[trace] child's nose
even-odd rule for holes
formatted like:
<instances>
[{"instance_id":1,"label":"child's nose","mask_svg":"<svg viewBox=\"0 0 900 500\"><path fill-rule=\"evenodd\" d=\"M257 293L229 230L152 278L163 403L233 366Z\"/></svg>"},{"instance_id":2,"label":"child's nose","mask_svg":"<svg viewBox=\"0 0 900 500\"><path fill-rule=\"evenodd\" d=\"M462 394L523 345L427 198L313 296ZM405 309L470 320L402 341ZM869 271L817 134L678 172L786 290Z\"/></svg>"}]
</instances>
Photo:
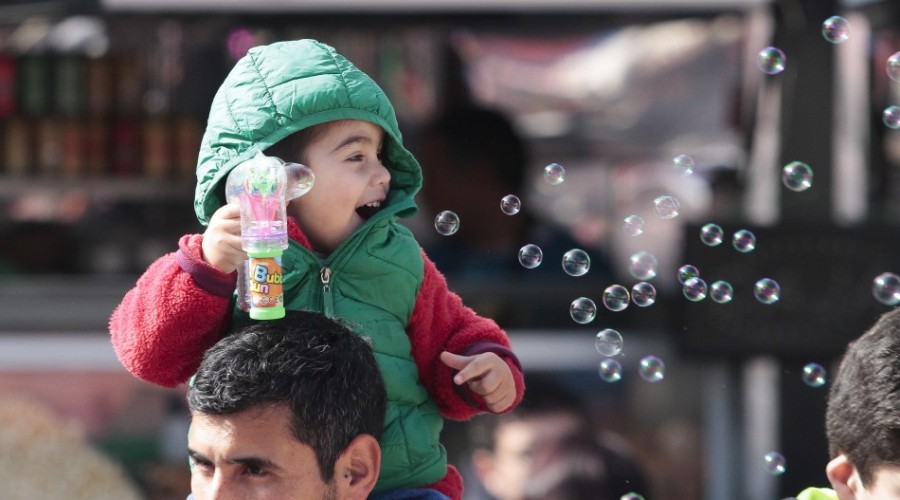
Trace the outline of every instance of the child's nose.
<instances>
[{"instance_id":1,"label":"child's nose","mask_svg":"<svg viewBox=\"0 0 900 500\"><path fill-rule=\"evenodd\" d=\"M379 161L373 180L374 184L380 184L389 185L391 177L390 171L384 165L384 164Z\"/></svg>"}]
</instances>

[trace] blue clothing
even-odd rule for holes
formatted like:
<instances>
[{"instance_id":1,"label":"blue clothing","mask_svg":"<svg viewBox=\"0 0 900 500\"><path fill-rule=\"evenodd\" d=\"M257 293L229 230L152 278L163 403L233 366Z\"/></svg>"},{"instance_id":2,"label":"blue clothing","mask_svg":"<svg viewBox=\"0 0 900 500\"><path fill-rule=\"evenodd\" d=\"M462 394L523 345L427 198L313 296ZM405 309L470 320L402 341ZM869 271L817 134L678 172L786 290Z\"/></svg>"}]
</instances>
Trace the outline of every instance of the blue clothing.
<instances>
[{"instance_id":1,"label":"blue clothing","mask_svg":"<svg viewBox=\"0 0 900 500\"><path fill-rule=\"evenodd\" d=\"M433 489L412 489L405 488L389 490L377 494L369 495L368 500L451 500L447 496ZM191 493L186 500L194 500Z\"/></svg>"},{"instance_id":2,"label":"blue clothing","mask_svg":"<svg viewBox=\"0 0 900 500\"><path fill-rule=\"evenodd\" d=\"M423 488L398 488L371 495L367 498L370 500L450 500L449 497L441 493L436 490Z\"/></svg>"}]
</instances>

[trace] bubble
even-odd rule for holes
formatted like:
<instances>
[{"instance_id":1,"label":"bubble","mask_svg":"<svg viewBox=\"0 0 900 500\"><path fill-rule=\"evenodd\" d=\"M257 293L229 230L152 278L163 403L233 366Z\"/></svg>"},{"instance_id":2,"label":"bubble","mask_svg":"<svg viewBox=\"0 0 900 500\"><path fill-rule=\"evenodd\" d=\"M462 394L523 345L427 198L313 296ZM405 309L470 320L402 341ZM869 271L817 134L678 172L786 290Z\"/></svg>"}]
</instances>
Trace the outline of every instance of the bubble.
<instances>
[{"instance_id":1,"label":"bubble","mask_svg":"<svg viewBox=\"0 0 900 500\"><path fill-rule=\"evenodd\" d=\"M521 202L519 198L512 194L504 196L501 200L500 207L502 212L507 215L514 215L518 213L521 209Z\"/></svg>"},{"instance_id":2,"label":"bubble","mask_svg":"<svg viewBox=\"0 0 900 500\"><path fill-rule=\"evenodd\" d=\"M460 225L460 221L457 214L448 210L446 210L439 213L435 218L434 224L436 229L439 234L447 236L455 234L458 230Z\"/></svg>"},{"instance_id":3,"label":"bubble","mask_svg":"<svg viewBox=\"0 0 900 500\"><path fill-rule=\"evenodd\" d=\"M786 470L786 459L782 454L775 451L770 451L764 455L764 467L771 475L782 475Z\"/></svg>"},{"instance_id":4,"label":"bubble","mask_svg":"<svg viewBox=\"0 0 900 500\"><path fill-rule=\"evenodd\" d=\"M775 281L769 278L764 278L757 281L754 288L754 295L759 302L769 305L777 302L780 298L780 285Z\"/></svg>"},{"instance_id":5,"label":"bubble","mask_svg":"<svg viewBox=\"0 0 900 500\"><path fill-rule=\"evenodd\" d=\"M648 307L654 304L656 299L656 289L652 284L645 282L639 282L632 287L631 298L634 304L640 307Z\"/></svg>"},{"instance_id":6,"label":"bubble","mask_svg":"<svg viewBox=\"0 0 900 500\"><path fill-rule=\"evenodd\" d=\"M733 288L731 284L726 281L719 280L710 285L709 294L712 300L717 303L722 304L730 302L733 297Z\"/></svg>"},{"instance_id":7,"label":"bubble","mask_svg":"<svg viewBox=\"0 0 900 500\"><path fill-rule=\"evenodd\" d=\"M692 265L686 264L678 268L677 275L679 283L683 284L689 279L695 277L699 277L700 273L696 267Z\"/></svg>"},{"instance_id":8,"label":"bubble","mask_svg":"<svg viewBox=\"0 0 900 500\"><path fill-rule=\"evenodd\" d=\"M803 368L802 379L808 386L816 388L821 387L827 382L827 373L825 368L821 365L817 363L812 362L807 364Z\"/></svg>"},{"instance_id":9,"label":"bubble","mask_svg":"<svg viewBox=\"0 0 900 500\"><path fill-rule=\"evenodd\" d=\"M625 494L620 497L620 500L645 500L645 497L638 493L632 492L630 492Z\"/></svg>"},{"instance_id":10,"label":"bubble","mask_svg":"<svg viewBox=\"0 0 900 500\"><path fill-rule=\"evenodd\" d=\"M590 257L586 252L580 249L571 249L564 254L562 261L562 267L566 274L576 277L582 276L588 272L590 267Z\"/></svg>"},{"instance_id":11,"label":"bubble","mask_svg":"<svg viewBox=\"0 0 900 500\"><path fill-rule=\"evenodd\" d=\"M671 219L677 217L679 213L680 204L676 198L668 195L656 197L653 202L653 208L655 213L662 219Z\"/></svg>"},{"instance_id":12,"label":"bubble","mask_svg":"<svg viewBox=\"0 0 900 500\"><path fill-rule=\"evenodd\" d=\"M756 242L757 242L755 234L749 230L741 229L734 233L732 241L733 247L740 252L744 253L748 253L752 251L756 248Z\"/></svg>"},{"instance_id":13,"label":"bubble","mask_svg":"<svg viewBox=\"0 0 900 500\"><path fill-rule=\"evenodd\" d=\"M558 185L562 183L565 179L565 170L562 165L555 163L551 163L544 167L544 180L551 185Z\"/></svg>"},{"instance_id":14,"label":"bubble","mask_svg":"<svg viewBox=\"0 0 900 500\"><path fill-rule=\"evenodd\" d=\"M893 306L900 304L900 276L890 272L886 272L879 275L874 279L872 289L873 296L880 302L886 305Z\"/></svg>"},{"instance_id":15,"label":"bubble","mask_svg":"<svg viewBox=\"0 0 900 500\"><path fill-rule=\"evenodd\" d=\"M616 330L607 328L597 333L595 340L595 348L601 355L609 357L616 356L621 352L623 345L623 339L621 334Z\"/></svg>"},{"instance_id":16,"label":"bubble","mask_svg":"<svg viewBox=\"0 0 900 500\"><path fill-rule=\"evenodd\" d=\"M580 297L573 301L570 306L570 316L576 323L583 324L589 323L595 319L597 311L597 307L593 300L585 297Z\"/></svg>"},{"instance_id":17,"label":"bubble","mask_svg":"<svg viewBox=\"0 0 900 500\"><path fill-rule=\"evenodd\" d=\"M845 42L849 37L849 23L845 18L838 16L832 16L825 20L822 25L822 34L826 41L835 44L839 44Z\"/></svg>"},{"instance_id":18,"label":"bubble","mask_svg":"<svg viewBox=\"0 0 900 500\"><path fill-rule=\"evenodd\" d=\"M677 172L683 175L688 175L692 174L695 165L694 161L690 156L682 154L677 156L673 159L673 164Z\"/></svg>"},{"instance_id":19,"label":"bubble","mask_svg":"<svg viewBox=\"0 0 900 500\"><path fill-rule=\"evenodd\" d=\"M639 374L645 381L652 382L660 382L665 376L665 364L661 359L653 355L649 355L641 358L639 365Z\"/></svg>"},{"instance_id":20,"label":"bubble","mask_svg":"<svg viewBox=\"0 0 900 500\"><path fill-rule=\"evenodd\" d=\"M630 300L629 293L627 289L624 286L615 284L608 287L603 291L602 302L606 308L612 311L617 312L621 311L627 308Z\"/></svg>"},{"instance_id":21,"label":"bubble","mask_svg":"<svg viewBox=\"0 0 900 500\"><path fill-rule=\"evenodd\" d=\"M888 75L891 80L895 81L900 82L900 52L896 52L888 58L886 65L886 70Z\"/></svg>"},{"instance_id":22,"label":"bubble","mask_svg":"<svg viewBox=\"0 0 900 500\"><path fill-rule=\"evenodd\" d=\"M698 302L706 298L708 290L706 282L702 279L698 277L692 277L684 281L683 286L683 295L689 300L693 302Z\"/></svg>"},{"instance_id":23,"label":"bubble","mask_svg":"<svg viewBox=\"0 0 900 500\"><path fill-rule=\"evenodd\" d=\"M635 279L642 280L648 280L652 279L657 275L658 265L658 260L654 255L646 251L639 251L631 255L629 262L629 272Z\"/></svg>"},{"instance_id":24,"label":"bubble","mask_svg":"<svg viewBox=\"0 0 900 500\"><path fill-rule=\"evenodd\" d=\"M883 123L887 126L892 129L896 129L900 128L900 106L892 105L885 108L883 112L882 117Z\"/></svg>"},{"instance_id":25,"label":"bubble","mask_svg":"<svg viewBox=\"0 0 900 500\"><path fill-rule=\"evenodd\" d=\"M781 73L785 68L786 57L783 51L775 47L766 47L759 52L758 57L758 67L764 72L771 75Z\"/></svg>"},{"instance_id":26,"label":"bubble","mask_svg":"<svg viewBox=\"0 0 900 500\"><path fill-rule=\"evenodd\" d=\"M638 236L644 233L644 220L640 216L636 215L629 215L624 219L623 226L624 231L631 236Z\"/></svg>"},{"instance_id":27,"label":"bubble","mask_svg":"<svg viewBox=\"0 0 900 500\"><path fill-rule=\"evenodd\" d=\"M713 223L709 223L702 226L700 233L700 238L703 243L708 246L718 246L724 241L724 230L718 225Z\"/></svg>"},{"instance_id":28,"label":"bubble","mask_svg":"<svg viewBox=\"0 0 900 500\"><path fill-rule=\"evenodd\" d=\"M783 167L782 172L782 181L784 186L789 189L796 192L804 191L812 186L813 172L811 168L808 164L798 161L792 161Z\"/></svg>"},{"instance_id":29,"label":"bubble","mask_svg":"<svg viewBox=\"0 0 900 500\"><path fill-rule=\"evenodd\" d=\"M542 250L537 245L531 244L527 244L519 249L518 257L520 264L527 269L533 269L537 267L541 264L543 257Z\"/></svg>"},{"instance_id":30,"label":"bubble","mask_svg":"<svg viewBox=\"0 0 900 500\"><path fill-rule=\"evenodd\" d=\"M287 162L283 165L286 171L288 184L285 194L285 200L291 200L303 196L314 186L315 180L315 176L312 170L308 167L297 163Z\"/></svg>"},{"instance_id":31,"label":"bubble","mask_svg":"<svg viewBox=\"0 0 900 500\"><path fill-rule=\"evenodd\" d=\"M618 360L611 358L606 358L599 363L598 368L599 375L602 380L612 383L621 380L622 376L622 367Z\"/></svg>"}]
</instances>

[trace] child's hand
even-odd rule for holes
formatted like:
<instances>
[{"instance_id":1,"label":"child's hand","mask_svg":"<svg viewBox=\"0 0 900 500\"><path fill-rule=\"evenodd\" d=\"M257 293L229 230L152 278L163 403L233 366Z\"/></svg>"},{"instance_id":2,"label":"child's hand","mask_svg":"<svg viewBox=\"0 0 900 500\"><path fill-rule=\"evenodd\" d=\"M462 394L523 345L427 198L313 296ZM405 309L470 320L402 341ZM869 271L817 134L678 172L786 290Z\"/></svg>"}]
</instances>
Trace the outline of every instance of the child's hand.
<instances>
[{"instance_id":1,"label":"child's hand","mask_svg":"<svg viewBox=\"0 0 900 500\"><path fill-rule=\"evenodd\" d=\"M203 258L211 265L225 273L230 273L236 270L246 260L247 256L242 247L240 217L240 206L236 204L226 204L218 209L211 218L208 226L203 235L202 247Z\"/></svg>"},{"instance_id":2,"label":"child's hand","mask_svg":"<svg viewBox=\"0 0 900 500\"><path fill-rule=\"evenodd\" d=\"M483 353L472 356L462 356L445 351L440 354L441 361L448 366L459 371L454 378L454 382L459 385L466 383L471 390L481 396L492 412L499 413L509 408L515 400L516 395L515 384L511 370L505 361L494 353Z\"/></svg>"}]
</instances>

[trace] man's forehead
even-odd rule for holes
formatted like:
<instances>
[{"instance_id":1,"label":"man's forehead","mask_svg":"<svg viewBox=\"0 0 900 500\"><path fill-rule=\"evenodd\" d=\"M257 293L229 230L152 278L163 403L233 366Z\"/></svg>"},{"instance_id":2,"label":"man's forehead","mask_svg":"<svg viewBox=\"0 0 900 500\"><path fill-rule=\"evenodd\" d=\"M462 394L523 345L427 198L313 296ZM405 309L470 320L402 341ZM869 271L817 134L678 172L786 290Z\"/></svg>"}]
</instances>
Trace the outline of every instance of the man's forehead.
<instances>
[{"instance_id":1,"label":"man's forehead","mask_svg":"<svg viewBox=\"0 0 900 500\"><path fill-rule=\"evenodd\" d=\"M262 434L276 436L280 439L290 436L290 428L291 414L288 408L282 405L256 407L236 413L220 415L196 411L192 411L192 421L191 428L197 427L203 431L231 437L238 437L242 435L249 435Z\"/></svg>"}]
</instances>

